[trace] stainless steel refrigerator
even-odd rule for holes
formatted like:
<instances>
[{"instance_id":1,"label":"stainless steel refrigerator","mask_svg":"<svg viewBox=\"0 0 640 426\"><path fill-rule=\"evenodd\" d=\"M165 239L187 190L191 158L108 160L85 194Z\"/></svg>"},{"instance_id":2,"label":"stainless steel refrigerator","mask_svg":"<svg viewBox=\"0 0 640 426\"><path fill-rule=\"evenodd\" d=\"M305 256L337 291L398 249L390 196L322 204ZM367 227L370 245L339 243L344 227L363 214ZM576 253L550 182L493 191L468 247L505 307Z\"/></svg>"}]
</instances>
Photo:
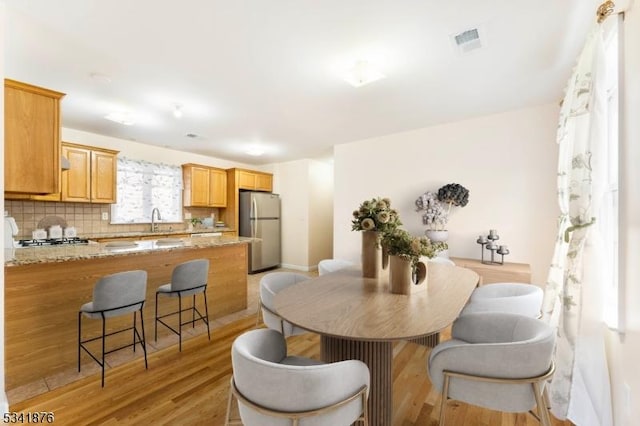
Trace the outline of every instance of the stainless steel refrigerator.
<instances>
[{"instance_id":1,"label":"stainless steel refrigerator","mask_svg":"<svg viewBox=\"0 0 640 426\"><path fill-rule=\"evenodd\" d=\"M240 195L239 214L239 236L256 238L249 246L248 261L249 274L263 270L279 266L281 258L280 227L280 200L277 194L261 192L249 192L241 191Z\"/></svg>"}]
</instances>

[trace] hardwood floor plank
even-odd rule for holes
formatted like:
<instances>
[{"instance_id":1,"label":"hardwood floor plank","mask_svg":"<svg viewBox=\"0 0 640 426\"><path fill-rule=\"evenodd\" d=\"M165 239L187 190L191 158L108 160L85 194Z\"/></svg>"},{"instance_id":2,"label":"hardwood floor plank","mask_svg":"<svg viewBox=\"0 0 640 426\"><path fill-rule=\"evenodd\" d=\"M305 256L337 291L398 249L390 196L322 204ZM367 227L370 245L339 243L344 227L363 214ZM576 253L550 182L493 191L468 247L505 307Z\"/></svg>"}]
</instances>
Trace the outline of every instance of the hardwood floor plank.
<instances>
[{"instance_id":1,"label":"hardwood floor plank","mask_svg":"<svg viewBox=\"0 0 640 426\"><path fill-rule=\"evenodd\" d=\"M235 337L255 327L255 316L249 316L212 330L212 340L208 341L206 334L195 336L183 342L183 351L179 352L175 346L149 353L149 369L145 370L142 358L107 369L105 388L101 388L99 372L24 401L10 404L11 411L54 411L56 424L65 425L87 424L94 425L133 425L146 424L169 425L181 424L196 425L223 425L226 412L229 380L232 373L230 349ZM394 389L394 426L434 426L438 424L440 396L431 386L426 369L429 348L408 342L398 342L394 347L393 385ZM497 426L528 426L538 424L531 415L494 412L455 401L449 401L447 413L447 424L455 426ZM319 336L309 333L287 339L289 354L319 358ZM569 426L570 422L560 422L553 418L553 426ZM449 338L445 331L443 339Z\"/></svg>"}]
</instances>

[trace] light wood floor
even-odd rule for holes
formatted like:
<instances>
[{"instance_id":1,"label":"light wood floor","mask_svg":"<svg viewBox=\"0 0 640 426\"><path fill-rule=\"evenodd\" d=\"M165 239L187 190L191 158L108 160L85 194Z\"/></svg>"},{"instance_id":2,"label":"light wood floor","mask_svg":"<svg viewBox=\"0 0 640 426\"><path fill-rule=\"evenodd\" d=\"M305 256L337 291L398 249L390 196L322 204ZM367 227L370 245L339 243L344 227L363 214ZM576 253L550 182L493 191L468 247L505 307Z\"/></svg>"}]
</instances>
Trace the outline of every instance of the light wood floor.
<instances>
[{"instance_id":1,"label":"light wood floor","mask_svg":"<svg viewBox=\"0 0 640 426\"><path fill-rule=\"evenodd\" d=\"M182 354L174 346L149 354L149 369L145 370L142 358L108 370L104 389L100 387L100 377L98 373L27 400L10 405L11 411L49 411L54 413L56 425L139 425L144 424L179 425L224 425L229 381L231 374L230 347L235 337L255 327L255 317L248 317L214 330L211 341L207 340L206 334L194 337L184 342ZM394 346L394 426L420 425L424 426L437 425L440 397L431 387L425 365L429 349L410 343L400 342ZM490 411L451 401L447 413L448 425L526 426L538 424L532 416L523 414L514 415ZM311 334L288 338L289 353L317 358L319 353L319 337ZM554 426L571 424L568 422L554 421Z\"/></svg>"}]
</instances>

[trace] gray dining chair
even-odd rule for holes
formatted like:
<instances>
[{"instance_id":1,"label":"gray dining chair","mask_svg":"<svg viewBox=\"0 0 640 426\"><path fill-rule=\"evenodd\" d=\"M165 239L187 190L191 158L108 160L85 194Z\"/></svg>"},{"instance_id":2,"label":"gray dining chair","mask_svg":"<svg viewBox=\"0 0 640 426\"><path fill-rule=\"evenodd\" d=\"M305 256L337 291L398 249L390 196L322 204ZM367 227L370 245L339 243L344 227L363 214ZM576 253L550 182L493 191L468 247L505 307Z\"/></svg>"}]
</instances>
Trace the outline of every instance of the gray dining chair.
<instances>
[{"instance_id":1,"label":"gray dining chair","mask_svg":"<svg viewBox=\"0 0 640 426\"><path fill-rule=\"evenodd\" d=\"M334 272L354 266L354 262L349 261L341 259L322 259L318 264L318 273L320 277L328 273Z\"/></svg>"},{"instance_id":2,"label":"gray dining chair","mask_svg":"<svg viewBox=\"0 0 640 426\"><path fill-rule=\"evenodd\" d=\"M310 279L310 277L302 274L291 272L273 272L264 275L260 281L260 294L259 305L257 315L256 326L260 323L260 317L262 314L262 320L268 328L279 331L286 337L306 333L307 331L301 328L295 326L281 318L275 311L274 306L274 298L277 293L288 287Z\"/></svg>"},{"instance_id":3,"label":"gray dining chair","mask_svg":"<svg viewBox=\"0 0 640 426\"><path fill-rule=\"evenodd\" d=\"M280 332L268 329L256 329L240 335L233 343L231 352L233 372L230 387L225 425L242 424L248 426L347 426L360 419L368 426L367 404L370 376L368 367L362 361L350 360L326 364L312 359L287 355L286 340ZM231 418L236 400L240 418Z\"/></svg>"},{"instance_id":4,"label":"gray dining chair","mask_svg":"<svg viewBox=\"0 0 640 426\"><path fill-rule=\"evenodd\" d=\"M440 426L444 426L447 401L451 399L494 410L509 412L529 412L545 426L550 426L550 417L545 403L547 399L545 383L553 374L554 366L552 358L555 342L555 331L541 320L516 314L504 313L475 313L459 317L452 326L452 339L439 344L432 350L428 360L428 373L435 389L442 393L440 412ZM537 414L532 411L537 406Z\"/></svg>"},{"instance_id":5,"label":"gray dining chair","mask_svg":"<svg viewBox=\"0 0 640 426\"><path fill-rule=\"evenodd\" d=\"M472 313L491 312L501 312L518 314L536 318L540 317L544 294L542 288L532 284L518 283L493 283L480 286L474 290L460 315L464 315Z\"/></svg>"},{"instance_id":6,"label":"gray dining chair","mask_svg":"<svg viewBox=\"0 0 640 426\"><path fill-rule=\"evenodd\" d=\"M148 368L143 315L143 309L146 295L147 271L135 270L117 273L105 276L99 279L94 287L92 301L82 305L78 314L78 372L81 372L81 353L83 349L95 361L101 366L101 384L104 388L105 376L105 355L125 348L132 347L134 352L137 344L141 345L144 354L145 368ZM102 331L100 336L84 339L82 335L82 317L93 319L102 319ZM133 312L133 323L132 327L117 330L107 333L107 319L128 314ZM115 335L126 332L133 330L133 343L106 351L106 338ZM101 358L96 357L86 345L97 340L101 340ZM137 312L140 312L141 332L137 328Z\"/></svg>"},{"instance_id":7,"label":"gray dining chair","mask_svg":"<svg viewBox=\"0 0 640 426\"><path fill-rule=\"evenodd\" d=\"M178 335L179 339L179 352L182 348L182 326L190 324L195 327L195 321L202 321L206 324L208 337L211 341L210 329L208 315L208 308L206 292L207 288L209 265L209 260L205 259L197 259L182 263L176 266L172 272L171 282L158 287L155 298L155 311L154 334L155 339L157 342L157 324L160 323L174 333ZM158 311L158 296L166 296L174 298L178 297L178 310L160 315ZM204 302L205 312L203 316L196 306L196 294L202 294ZM176 329L166 322L164 318L168 317L178 315L178 320ZM183 309L182 298L192 296L192 301L191 306ZM191 313L191 319L183 322L183 312Z\"/></svg>"}]
</instances>

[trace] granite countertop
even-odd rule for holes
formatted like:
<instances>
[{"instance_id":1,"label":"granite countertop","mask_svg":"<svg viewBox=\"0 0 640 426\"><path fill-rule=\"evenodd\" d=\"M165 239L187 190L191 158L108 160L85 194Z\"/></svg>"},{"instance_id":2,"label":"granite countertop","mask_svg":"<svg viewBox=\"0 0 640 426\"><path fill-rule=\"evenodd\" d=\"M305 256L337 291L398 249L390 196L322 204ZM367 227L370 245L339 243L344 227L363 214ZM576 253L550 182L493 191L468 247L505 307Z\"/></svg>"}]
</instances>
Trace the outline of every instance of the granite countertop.
<instances>
[{"instance_id":1,"label":"granite countertop","mask_svg":"<svg viewBox=\"0 0 640 426\"><path fill-rule=\"evenodd\" d=\"M93 239L116 238L144 237L158 235L174 235L193 234L217 232L224 232L235 231L234 229L227 227L220 227L216 228L197 228L190 231L185 229L173 230L160 230L156 232L146 231L129 232L107 233L84 233L80 235L82 238Z\"/></svg>"},{"instance_id":2,"label":"granite countertop","mask_svg":"<svg viewBox=\"0 0 640 426\"><path fill-rule=\"evenodd\" d=\"M121 242L103 243L92 242L88 244L41 246L10 249L5 249L5 267L25 265L40 263L49 263L116 256L144 254L175 250L182 250L248 243L254 239L245 237L222 237L178 238L161 238L157 240L144 240L126 243Z\"/></svg>"}]
</instances>

